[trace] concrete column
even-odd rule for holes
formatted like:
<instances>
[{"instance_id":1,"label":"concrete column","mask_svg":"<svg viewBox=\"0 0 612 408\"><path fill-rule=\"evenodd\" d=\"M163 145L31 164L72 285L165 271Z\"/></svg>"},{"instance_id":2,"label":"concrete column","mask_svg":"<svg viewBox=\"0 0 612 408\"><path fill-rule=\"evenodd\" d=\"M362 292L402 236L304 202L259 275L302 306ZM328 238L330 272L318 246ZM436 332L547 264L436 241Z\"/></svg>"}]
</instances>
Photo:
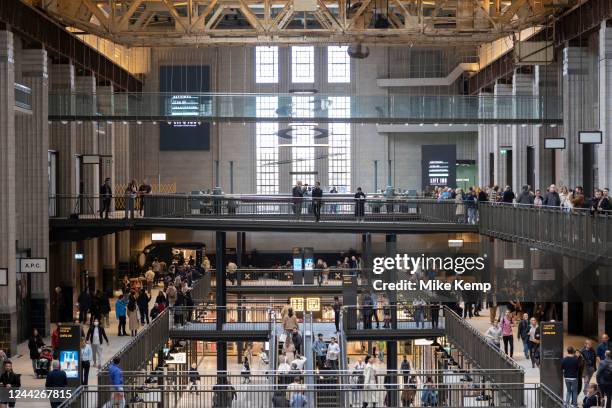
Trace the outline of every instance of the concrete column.
<instances>
[{"instance_id":1,"label":"concrete column","mask_svg":"<svg viewBox=\"0 0 612 408\"><path fill-rule=\"evenodd\" d=\"M556 182L556 178L553 169L553 164L555 151L545 149L545 138L549 138L562 137L560 125L552 128L548 124L534 128L533 142L535 151L534 154L536 158L535 177L535 184L534 189L539 188L544 188ZM544 99L541 105L543 110L544 117L551 117L555 115L559 106L560 101L559 72L559 67L557 63L546 66L535 66L534 79L534 95Z\"/></svg>"},{"instance_id":2,"label":"concrete column","mask_svg":"<svg viewBox=\"0 0 612 408\"><path fill-rule=\"evenodd\" d=\"M115 124L112 122L98 122L98 136L100 160L100 176L101 182L109 176L112 184L117 180L115 164ZM116 239L116 234L108 234L100 238L100 257L102 272L96 282L96 289L102 288L104 279L112 283L116 268L116 255L115 251L116 245L115 241ZM103 114L113 114L114 110L113 86L98 86L97 93L98 110Z\"/></svg>"},{"instance_id":3,"label":"concrete column","mask_svg":"<svg viewBox=\"0 0 612 408\"><path fill-rule=\"evenodd\" d=\"M81 208L82 213L97 215L99 208L98 194L100 183L100 164L83 164L81 178L81 194L85 197L81 202L85 208ZM78 154L85 155L99 155L98 122L84 121L76 123L76 149ZM85 114L94 114L97 109L96 96L96 80L94 76L77 76L75 82L75 90L77 94L78 112ZM94 277L98 282L99 270L99 245L97 237L83 242L84 254L83 268L89 271L89 277Z\"/></svg>"},{"instance_id":4,"label":"concrete column","mask_svg":"<svg viewBox=\"0 0 612 408\"><path fill-rule=\"evenodd\" d=\"M608 27L608 20L601 24L599 35L599 127L603 134L603 143L598 148L597 152L598 176L599 180L596 180L596 185L602 187L609 187L612 181L612 27Z\"/></svg>"},{"instance_id":5,"label":"concrete column","mask_svg":"<svg viewBox=\"0 0 612 408\"><path fill-rule=\"evenodd\" d=\"M524 126L521 124L516 124L511 127L512 137L512 188L516 193L520 192L523 185L527 184L528 177L527 160L527 147L532 144L532 138L533 126ZM534 78L532 74L522 74L514 72L512 88L514 96L518 98L514 103L515 116L520 117L527 116L534 107L533 104L529 103L533 94L533 82Z\"/></svg>"},{"instance_id":6,"label":"concrete column","mask_svg":"<svg viewBox=\"0 0 612 408\"><path fill-rule=\"evenodd\" d=\"M506 156L501 154L501 146L507 147L511 145L512 137L510 128L504 125L495 125L493 129L493 142L494 164L494 184L499 185L501 189L508 183L506 175L507 164L506 161ZM501 98L495 100L495 110L497 116L505 109L509 109L509 98L512 94L512 84L496 83L494 87L494 96Z\"/></svg>"},{"instance_id":7,"label":"concrete column","mask_svg":"<svg viewBox=\"0 0 612 408\"><path fill-rule=\"evenodd\" d=\"M21 70L23 83L31 89L32 103L32 115L19 114L15 115L16 139L16 182L24 188L16 189L17 209L17 236L19 249L29 251L33 258L48 258L49 252L48 168L49 133L48 114L48 91L47 52L43 49L26 49L21 52ZM30 275L32 303L30 318L34 327L46 328L49 321L49 273L45 274L34 274Z\"/></svg>"},{"instance_id":8,"label":"concrete column","mask_svg":"<svg viewBox=\"0 0 612 408\"><path fill-rule=\"evenodd\" d=\"M58 122L52 122L50 126L50 148L58 152L57 172L58 176L57 181L57 193L64 196L70 196L75 197L78 193L78 180L76 180L76 125L73 121L64 123ZM74 66L70 64L52 64L49 68L49 85L50 91L58 94L55 100L61 100L67 104L71 104L71 109L74 110L75 102L67 96L74 92L75 80ZM57 205L57 211L60 216L67 216L75 211L75 206L76 202L72 200L58 200ZM59 273L67 272L67 268L60 268Z\"/></svg>"},{"instance_id":9,"label":"concrete column","mask_svg":"<svg viewBox=\"0 0 612 408\"><path fill-rule=\"evenodd\" d=\"M18 317L16 313L16 255L15 251L16 231L15 200L15 165L14 78L13 34L8 31L0 31L0 190L3 194L0 194L0 268L7 268L8 286L0 286L0 347L13 353L17 353L17 331Z\"/></svg>"},{"instance_id":10,"label":"concrete column","mask_svg":"<svg viewBox=\"0 0 612 408\"><path fill-rule=\"evenodd\" d=\"M565 185L573 187L577 185L583 185L583 147L579 142L578 131L587 130L585 120L591 109L588 105L588 63L589 54L587 47L564 47L563 52L563 77L562 81L563 93L563 115L564 121L563 136L566 140L566 148L559 153L560 159L557 163L559 178L556 182L560 185ZM592 191L585 191L586 196L591 195Z\"/></svg>"},{"instance_id":11,"label":"concrete column","mask_svg":"<svg viewBox=\"0 0 612 408\"><path fill-rule=\"evenodd\" d=\"M489 159L489 154L493 152L494 125L479 125L478 130L478 161L477 159L478 177L477 184L483 187L489 185L489 176L491 169ZM480 92L480 115L484 118L488 118L493 116L493 95L489 92Z\"/></svg>"}]
</instances>

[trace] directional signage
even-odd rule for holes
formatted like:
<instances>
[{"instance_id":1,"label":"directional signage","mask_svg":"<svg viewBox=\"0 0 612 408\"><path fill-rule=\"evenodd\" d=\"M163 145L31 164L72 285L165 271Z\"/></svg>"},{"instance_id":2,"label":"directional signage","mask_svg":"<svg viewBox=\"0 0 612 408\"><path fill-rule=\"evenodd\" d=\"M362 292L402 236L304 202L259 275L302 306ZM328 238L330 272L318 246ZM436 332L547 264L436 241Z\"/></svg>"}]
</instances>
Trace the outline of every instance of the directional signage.
<instances>
[{"instance_id":1,"label":"directional signage","mask_svg":"<svg viewBox=\"0 0 612 408\"><path fill-rule=\"evenodd\" d=\"M47 258L20 258L20 273L47 273Z\"/></svg>"},{"instance_id":2,"label":"directional signage","mask_svg":"<svg viewBox=\"0 0 612 408\"><path fill-rule=\"evenodd\" d=\"M524 267L524 260L522 259L505 259L504 262L504 269L523 269Z\"/></svg>"}]
</instances>

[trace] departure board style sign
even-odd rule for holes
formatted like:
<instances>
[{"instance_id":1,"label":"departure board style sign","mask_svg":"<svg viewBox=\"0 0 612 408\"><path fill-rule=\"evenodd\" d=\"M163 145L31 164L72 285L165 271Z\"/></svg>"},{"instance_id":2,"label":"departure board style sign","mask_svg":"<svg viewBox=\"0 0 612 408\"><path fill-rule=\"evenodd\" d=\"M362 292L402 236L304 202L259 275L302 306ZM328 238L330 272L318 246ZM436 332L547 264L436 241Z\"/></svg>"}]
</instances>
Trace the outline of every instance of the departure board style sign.
<instances>
[{"instance_id":1,"label":"departure board style sign","mask_svg":"<svg viewBox=\"0 0 612 408\"><path fill-rule=\"evenodd\" d=\"M59 340L58 353L59 361L61 369L66 372L69 386L76 386L80 385L80 354L81 326L78 324L60 324L58 327L58 336Z\"/></svg>"},{"instance_id":2,"label":"departure board style sign","mask_svg":"<svg viewBox=\"0 0 612 408\"><path fill-rule=\"evenodd\" d=\"M540 349L540 357L541 361L540 370L540 381L547 386L558 395L562 395L563 389L563 374L561 368L561 361L564 355L563 342L563 326L562 322L551 321L549 322L540 322L540 329L541 338Z\"/></svg>"},{"instance_id":3,"label":"departure board style sign","mask_svg":"<svg viewBox=\"0 0 612 408\"><path fill-rule=\"evenodd\" d=\"M422 188L444 186L448 186L455 187L456 181L456 145L422 145Z\"/></svg>"},{"instance_id":4,"label":"departure board style sign","mask_svg":"<svg viewBox=\"0 0 612 408\"><path fill-rule=\"evenodd\" d=\"M210 92L210 67L205 65L191 65L189 66L160 66L159 77L159 90L162 94L160 98L160 109L163 116L169 116L177 119L160 123L160 151L210 150L210 124L202 121L211 116L211 97L200 94Z\"/></svg>"}]
</instances>

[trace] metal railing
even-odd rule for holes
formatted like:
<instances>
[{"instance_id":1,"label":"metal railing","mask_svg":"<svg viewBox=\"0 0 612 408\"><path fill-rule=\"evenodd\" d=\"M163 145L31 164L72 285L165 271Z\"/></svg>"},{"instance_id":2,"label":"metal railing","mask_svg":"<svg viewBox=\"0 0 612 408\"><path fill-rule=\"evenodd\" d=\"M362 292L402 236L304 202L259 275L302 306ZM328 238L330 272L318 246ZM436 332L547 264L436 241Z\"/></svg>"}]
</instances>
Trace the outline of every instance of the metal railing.
<instances>
[{"instance_id":1,"label":"metal railing","mask_svg":"<svg viewBox=\"0 0 612 408\"><path fill-rule=\"evenodd\" d=\"M152 218L170 217L179 218L188 217L222 219L245 219L299 221L316 221L315 213L320 212L320 221L352 221L466 223L465 204L447 200L441 201L422 198L407 198L401 197L387 198L380 196L358 199L342 197L337 198L327 197L321 199L299 198L284 196L242 196L218 195L154 194L135 198L123 196L102 197L97 195L64 196L56 195L49 197L51 207L59 209L55 217L70 217L84 219L108 218L115 219ZM128 202L122 207L118 204L119 200Z\"/></svg>"},{"instance_id":2,"label":"metal railing","mask_svg":"<svg viewBox=\"0 0 612 408\"><path fill-rule=\"evenodd\" d=\"M301 271L297 282L294 278L294 271L291 269L286 269L282 268L278 269L240 268L234 271L226 271L226 282L227 286L290 286L298 284L326 286L341 286L343 281L343 276L348 273L356 273L362 275L363 269L335 268L317 269L310 271ZM216 281L212 272L212 285L216 287Z\"/></svg>"},{"instance_id":3,"label":"metal railing","mask_svg":"<svg viewBox=\"0 0 612 408\"><path fill-rule=\"evenodd\" d=\"M272 329L272 308L268 307L263 308L261 307L257 308L244 306L233 306L227 307L212 305L200 305L196 306L172 306L167 309L169 312L168 325L173 330L232 331L250 331L254 330L269 331Z\"/></svg>"},{"instance_id":4,"label":"metal railing","mask_svg":"<svg viewBox=\"0 0 612 408\"><path fill-rule=\"evenodd\" d=\"M166 309L161 313L147 325L133 338L116 353L98 372L98 384L103 385L108 384L108 369L114 358L119 358L121 362L121 367L128 371L136 371L144 368L156 352L160 350L170 337L171 314L169 309ZM204 285L204 279L199 279L192 284L192 292L198 293Z\"/></svg>"},{"instance_id":5,"label":"metal railing","mask_svg":"<svg viewBox=\"0 0 612 408\"><path fill-rule=\"evenodd\" d=\"M472 326L450 309L445 307L444 309L445 321L445 332L449 341L460 350L470 361L475 366L483 370L493 370L493 372L498 372L495 370L514 370L512 371L503 371L511 373L509 377L505 375L501 377L494 375L489 379L495 384L507 382L516 383L523 383L525 377L524 370L513 360L507 355L499 349L493 346L477 329ZM523 403L523 393L514 393L507 396L521 406Z\"/></svg>"},{"instance_id":6,"label":"metal railing","mask_svg":"<svg viewBox=\"0 0 612 408\"><path fill-rule=\"evenodd\" d=\"M348 306L344 305L342 314L344 331L354 331L389 330L395 328L399 330L420 329L444 329L446 320L447 309L437 305L431 305L415 306L411 304L399 304L380 307Z\"/></svg>"},{"instance_id":7,"label":"metal railing","mask_svg":"<svg viewBox=\"0 0 612 408\"><path fill-rule=\"evenodd\" d=\"M564 253L568 253L588 259L595 257L612 257L610 242L612 238L612 212L604 212L593 214L587 209L574 209L570 210L559 207L537 207L530 205L491 203L484 203L479 206L479 231L484 234L495 236L501 238L520 241Z\"/></svg>"},{"instance_id":8,"label":"metal railing","mask_svg":"<svg viewBox=\"0 0 612 408\"><path fill-rule=\"evenodd\" d=\"M451 384L430 382L412 387L401 388L402 384L371 383L354 386L332 386L328 384L319 384L293 390L281 385L249 384L235 383L224 374L217 374L215 385L182 385L124 386L120 392L113 386L81 386L72 396L61 405L62 408L92 408L101 406L99 397L109 395L114 404L121 405L120 401L144 407L225 407L240 408L282 406L288 406L291 400L316 401L319 394L340 396L336 401L345 401L341 407L360 406L366 401L372 405L394 408L411 405L447 407L485 407L560 408L564 405L558 400L550 398L546 388L538 384L499 384L495 385L472 383ZM514 401L506 399L508 394L522 394L525 404L517 405ZM388 393L397 392L401 395L396 404L389 404Z\"/></svg>"}]
</instances>

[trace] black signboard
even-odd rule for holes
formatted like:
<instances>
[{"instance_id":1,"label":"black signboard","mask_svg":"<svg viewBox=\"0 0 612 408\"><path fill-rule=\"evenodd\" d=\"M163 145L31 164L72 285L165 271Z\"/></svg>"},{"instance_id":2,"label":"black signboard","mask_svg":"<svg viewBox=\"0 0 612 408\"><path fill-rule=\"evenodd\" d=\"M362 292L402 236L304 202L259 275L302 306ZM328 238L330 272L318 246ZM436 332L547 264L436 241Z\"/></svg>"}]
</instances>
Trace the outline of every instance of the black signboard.
<instances>
[{"instance_id":1,"label":"black signboard","mask_svg":"<svg viewBox=\"0 0 612 408\"><path fill-rule=\"evenodd\" d=\"M447 186L456 187L456 145L422 145L422 189L429 187Z\"/></svg>"},{"instance_id":2,"label":"black signboard","mask_svg":"<svg viewBox=\"0 0 612 408\"><path fill-rule=\"evenodd\" d=\"M541 337L540 352L541 367L540 365L540 381L551 389L556 395L563 395L563 375L561 369L561 360L563 357L563 325L561 321L540 322Z\"/></svg>"},{"instance_id":3,"label":"black signboard","mask_svg":"<svg viewBox=\"0 0 612 408\"><path fill-rule=\"evenodd\" d=\"M81 368L80 353L81 347L80 343L81 339L81 326L78 324L60 324L58 327L59 343L57 357L59 361L61 370L65 372L67 376L69 387L78 387L81 383Z\"/></svg>"}]
</instances>

